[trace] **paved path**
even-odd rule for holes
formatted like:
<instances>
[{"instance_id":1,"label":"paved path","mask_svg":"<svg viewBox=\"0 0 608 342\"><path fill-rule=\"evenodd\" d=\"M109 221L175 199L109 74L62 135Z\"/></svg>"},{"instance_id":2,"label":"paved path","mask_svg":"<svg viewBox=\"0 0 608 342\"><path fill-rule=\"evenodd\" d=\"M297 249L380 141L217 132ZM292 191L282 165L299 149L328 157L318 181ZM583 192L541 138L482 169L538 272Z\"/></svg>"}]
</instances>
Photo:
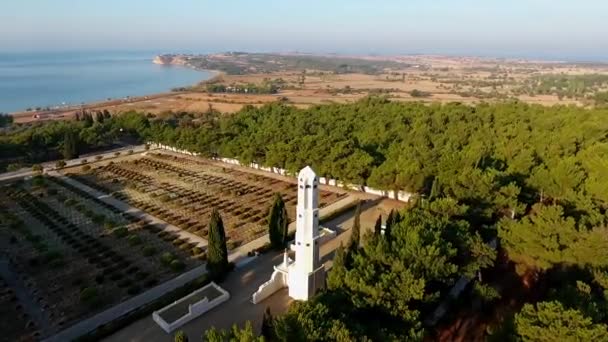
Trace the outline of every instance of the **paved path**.
<instances>
[{"instance_id":1,"label":"paved path","mask_svg":"<svg viewBox=\"0 0 608 342\"><path fill-rule=\"evenodd\" d=\"M190 341L198 341L206 330L212 327L220 329L227 329L236 324L242 327L247 321L251 321L255 330L259 332L264 310L269 307L274 316L284 313L293 301L288 295L288 289L283 289L256 305L250 302L251 295L257 290L259 286L269 279L273 271L273 266L280 264L282 260L282 253L270 252L264 254L232 273L228 277L220 286L229 292L231 297L228 301L191 321L178 329L184 331L188 336ZM173 342L173 335L165 332L158 325L150 315L137 321L103 340L105 342ZM320 246L320 255L322 260L331 260L335 250L341 243L346 244L351 235L347 232L342 234ZM332 224L350 228L352 221L350 216L346 215L332 220Z\"/></svg>"},{"instance_id":2,"label":"paved path","mask_svg":"<svg viewBox=\"0 0 608 342\"><path fill-rule=\"evenodd\" d=\"M83 160L87 160L89 162L95 162L95 156L101 156L103 160L114 158L116 158L115 153L118 152L123 156L131 149L135 153L145 152L145 145L138 145L136 146L128 146L99 153L94 153L81 156L78 158L66 161L66 167L70 167L82 165ZM35 173L29 168L23 168L23 169L13 172L0 173L0 181L7 181L33 176ZM57 169L55 165L57 161L43 162L42 164L44 172L53 171Z\"/></svg>"},{"instance_id":3,"label":"paved path","mask_svg":"<svg viewBox=\"0 0 608 342\"><path fill-rule=\"evenodd\" d=\"M141 210L132 206L105 193L98 191L71 178L62 175L56 171L51 171L48 174L80 189L92 195L101 201L110 205L122 211L133 215L140 219L144 220L148 223L153 224L167 231L178 234L182 238L187 238L192 242L196 242L199 247L207 247L207 241L199 236L183 230Z\"/></svg>"},{"instance_id":4,"label":"paved path","mask_svg":"<svg viewBox=\"0 0 608 342\"><path fill-rule=\"evenodd\" d=\"M14 272L11 268L9 261L0 257L0 278L4 279L5 283L14 291L16 296L24 311L34 322L39 330L44 331L48 331L51 327L48 315L44 309L39 304L34 301L34 298L21 279Z\"/></svg>"}]
</instances>

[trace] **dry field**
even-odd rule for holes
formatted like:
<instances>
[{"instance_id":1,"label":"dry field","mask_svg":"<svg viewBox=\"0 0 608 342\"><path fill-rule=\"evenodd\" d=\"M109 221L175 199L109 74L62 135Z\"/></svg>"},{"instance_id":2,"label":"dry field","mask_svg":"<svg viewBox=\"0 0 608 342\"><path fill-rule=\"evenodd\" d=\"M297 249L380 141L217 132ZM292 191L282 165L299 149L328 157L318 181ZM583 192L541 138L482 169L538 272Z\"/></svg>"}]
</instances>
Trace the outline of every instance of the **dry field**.
<instances>
[{"instance_id":1,"label":"dry field","mask_svg":"<svg viewBox=\"0 0 608 342\"><path fill-rule=\"evenodd\" d=\"M95 103L83 107L88 110L108 110L114 114L134 110L157 114L165 112L203 112L213 109L226 113L236 112L246 105L257 106L284 98L298 107L327 103L346 103L355 101L370 94L384 94L397 101L451 102L456 101L470 104L515 98L525 102L544 105L565 104L585 105L580 100L564 98L560 99L555 95L544 95L530 96L516 92L527 80L543 75L573 75L608 74L608 66L599 64L567 64L563 63L466 57L420 56L393 56L380 59L407 63L402 70L387 70L385 74L376 75L354 74L336 74L308 69L302 83L302 72L280 72L269 74L231 75L219 74L217 81L226 85L259 84L267 80L283 80L282 90L276 95L221 94L209 94L203 91L191 91L151 95L123 100ZM71 118L80 109L70 109L42 115L42 119L33 118L34 113L15 113L15 122L23 122ZM422 91L426 96L411 97L412 90Z\"/></svg>"}]
</instances>

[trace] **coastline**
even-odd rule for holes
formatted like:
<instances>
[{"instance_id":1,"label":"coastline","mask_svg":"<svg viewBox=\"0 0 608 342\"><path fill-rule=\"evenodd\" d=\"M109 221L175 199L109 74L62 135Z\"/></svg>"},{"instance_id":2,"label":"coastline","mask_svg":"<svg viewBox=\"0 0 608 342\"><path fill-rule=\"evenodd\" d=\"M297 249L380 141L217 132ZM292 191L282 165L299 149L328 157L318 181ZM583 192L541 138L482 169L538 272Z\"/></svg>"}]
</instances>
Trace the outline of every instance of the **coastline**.
<instances>
[{"instance_id":1,"label":"coastline","mask_svg":"<svg viewBox=\"0 0 608 342\"><path fill-rule=\"evenodd\" d=\"M23 108L29 107L32 110L14 110L2 111L14 117L15 121L19 122L37 120L52 119L51 117L60 116L66 113L83 109L91 109L151 99L156 99L168 96L183 93L180 91L173 91L173 89L188 89L204 82L216 79L223 74L219 71L196 68L189 65L170 64L170 66L180 67L198 72L188 80L181 84L167 84L165 90L162 86L163 82L154 82L151 84L158 84L156 91L143 86L139 94L136 88L134 91L122 91L108 96L103 94L97 99L91 99L91 95L86 99L80 100L72 98L71 103L49 102L46 104L34 101L36 100L23 102ZM149 66L155 61L148 58Z\"/></svg>"}]
</instances>

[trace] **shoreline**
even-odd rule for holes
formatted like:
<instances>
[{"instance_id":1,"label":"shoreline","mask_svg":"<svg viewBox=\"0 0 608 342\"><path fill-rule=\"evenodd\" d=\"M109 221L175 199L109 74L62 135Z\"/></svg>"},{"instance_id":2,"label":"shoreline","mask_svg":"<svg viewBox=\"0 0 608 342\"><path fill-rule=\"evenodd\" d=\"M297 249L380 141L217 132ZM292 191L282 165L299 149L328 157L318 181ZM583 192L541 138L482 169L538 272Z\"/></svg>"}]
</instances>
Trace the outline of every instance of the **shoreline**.
<instances>
[{"instance_id":1,"label":"shoreline","mask_svg":"<svg viewBox=\"0 0 608 342\"><path fill-rule=\"evenodd\" d=\"M44 109L49 108L49 110L34 110L28 111L24 110L8 112L16 121L20 118L29 117L37 121L41 121L47 119L54 119L52 118L42 118L48 116L59 117L63 114L84 109L93 109L110 106L153 99L157 99L173 95L177 95L188 91L174 91L168 89L164 91L133 96L129 95L119 96L109 99L88 101L81 104L36 106ZM174 87L171 89L189 88L205 82L213 80L223 75L223 72L216 70L210 70L197 68L190 65L170 64L162 65L164 64L153 63L160 66L181 67L193 70L199 72L205 72L209 74L208 78L200 80L193 84L189 84L181 86Z\"/></svg>"}]
</instances>

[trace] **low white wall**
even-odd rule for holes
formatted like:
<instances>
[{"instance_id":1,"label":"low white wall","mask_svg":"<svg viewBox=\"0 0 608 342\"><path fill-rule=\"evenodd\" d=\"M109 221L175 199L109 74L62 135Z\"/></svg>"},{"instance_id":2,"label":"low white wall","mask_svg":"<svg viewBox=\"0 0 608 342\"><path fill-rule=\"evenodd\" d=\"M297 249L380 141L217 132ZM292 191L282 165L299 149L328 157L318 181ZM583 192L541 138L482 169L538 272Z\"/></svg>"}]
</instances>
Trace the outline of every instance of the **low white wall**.
<instances>
[{"instance_id":1,"label":"low white wall","mask_svg":"<svg viewBox=\"0 0 608 342\"><path fill-rule=\"evenodd\" d=\"M343 187L350 190L363 192L394 199L405 202L409 202L410 198L415 194L403 191L392 191L380 190L355 184L346 184L338 180L332 179L327 179L324 177L319 177L319 182L326 185ZM283 175L290 175L285 169L274 167L264 167L258 164L254 163L247 165L240 164L240 160L228 158L217 158L216 160L229 164L247 167ZM153 143L149 143L149 145L162 149L193 156L198 156L199 154L165 145Z\"/></svg>"},{"instance_id":2,"label":"low white wall","mask_svg":"<svg viewBox=\"0 0 608 342\"><path fill-rule=\"evenodd\" d=\"M251 301L253 304L257 304L261 302L284 287L287 287L287 282L286 275L280 271L275 268L270 280L261 285L255 293L251 297Z\"/></svg>"},{"instance_id":3,"label":"low white wall","mask_svg":"<svg viewBox=\"0 0 608 342\"><path fill-rule=\"evenodd\" d=\"M320 227L320 233L319 244L322 245L328 241L336 237L337 234L336 231L324 227Z\"/></svg>"},{"instance_id":4,"label":"low white wall","mask_svg":"<svg viewBox=\"0 0 608 342\"><path fill-rule=\"evenodd\" d=\"M181 299L157 311L153 311L153 319L165 332L169 333L201 315L229 299L230 297L229 293L213 282ZM188 300L191 297L203 291L209 287L213 287L222 294L211 301L205 297L201 301L188 305L188 313L173 322L167 322L162 318L161 313L175 305Z\"/></svg>"}]
</instances>

